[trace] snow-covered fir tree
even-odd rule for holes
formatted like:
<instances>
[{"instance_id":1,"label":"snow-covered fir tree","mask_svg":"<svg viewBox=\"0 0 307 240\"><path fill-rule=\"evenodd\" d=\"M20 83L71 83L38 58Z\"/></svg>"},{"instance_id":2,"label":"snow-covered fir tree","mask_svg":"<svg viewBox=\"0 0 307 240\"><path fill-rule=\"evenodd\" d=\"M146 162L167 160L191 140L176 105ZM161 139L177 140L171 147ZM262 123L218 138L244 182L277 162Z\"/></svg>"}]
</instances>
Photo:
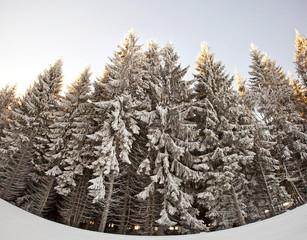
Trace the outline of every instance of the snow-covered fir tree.
<instances>
[{"instance_id":1,"label":"snow-covered fir tree","mask_svg":"<svg viewBox=\"0 0 307 240\"><path fill-rule=\"evenodd\" d=\"M193 207L194 197L186 187L189 182L195 182L200 179L198 171L193 170L193 159L189 151L194 149L196 144L191 141L194 131L194 125L185 119L188 114L187 106L184 102L186 91L183 76L186 74L187 68L182 68L178 62L179 58L172 44L168 43L165 47L160 50L154 42L152 42L147 53L147 73L147 78L149 89L153 98L151 108L140 113L140 119L148 124L148 141L147 145L148 149L148 156L142 163L139 170L150 176L150 184L137 196L141 199L148 199L152 206L156 206L155 201L161 201L159 218L155 220L162 232L166 227L178 224L190 231L195 231L204 230L204 226L202 221L197 219L198 210ZM159 60L159 55L161 55L161 63ZM156 218L155 214L150 217ZM154 223L151 221L150 226Z\"/></svg>"},{"instance_id":2,"label":"snow-covered fir tree","mask_svg":"<svg viewBox=\"0 0 307 240\"><path fill-rule=\"evenodd\" d=\"M7 85L2 89L0 91L0 134L0 138L4 136L3 129L5 129L6 128L8 124L8 120L10 111L14 109L15 104L17 104L17 99L15 95L16 86L11 86Z\"/></svg>"},{"instance_id":3,"label":"snow-covered fir tree","mask_svg":"<svg viewBox=\"0 0 307 240\"><path fill-rule=\"evenodd\" d=\"M161 100L162 88L163 87L160 83L160 73L162 61L160 50L160 48L154 40L149 40L147 49L144 53L144 66L143 64L144 72L143 78L144 80L144 88L149 101L145 110L144 108L144 112L150 112L155 110ZM159 229L158 225L155 221L159 218L161 209L162 199L161 195L156 192L149 195L147 199L141 198L139 194L137 197L142 201L146 201L146 211L145 216L146 216L143 227L143 231L149 235L154 235L154 228ZM137 174L145 177L144 183L145 183L140 192L142 192L147 185L151 182L150 175L151 175L151 171L154 167L154 161L150 161L148 157L150 153L148 151L148 140L147 136L148 132L148 120L144 120L146 121L142 121L146 127L145 130L141 129L141 134L145 133L145 139L142 145L143 150L145 153L145 157L139 165L137 170ZM163 230L160 229L160 234L163 234ZM140 116L142 119L142 112Z\"/></svg>"},{"instance_id":4,"label":"snow-covered fir tree","mask_svg":"<svg viewBox=\"0 0 307 240\"><path fill-rule=\"evenodd\" d=\"M21 195L25 188L25 183L31 168L27 153L28 144L23 146L22 142L28 141L26 135L25 137L27 120L22 111L21 106L15 96L15 87L7 86L0 91L0 122L1 126L0 135L1 139L0 144L0 154L1 158L0 163L0 197L4 199L12 202L16 201L17 197Z\"/></svg>"},{"instance_id":5,"label":"snow-covered fir tree","mask_svg":"<svg viewBox=\"0 0 307 240\"><path fill-rule=\"evenodd\" d=\"M307 87L307 40L306 36L302 36L299 32L300 31L296 30L296 43L295 48L296 46L295 57L295 61L296 71L300 79L305 86L306 89Z\"/></svg>"},{"instance_id":6,"label":"snow-covered fir tree","mask_svg":"<svg viewBox=\"0 0 307 240\"><path fill-rule=\"evenodd\" d=\"M251 112L247 103L249 96L248 89L245 84L246 82L238 72L236 76L239 96L241 104L246 108L251 119L250 119L252 126L252 133L254 138L253 149L255 156L253 163L248 171L251 186L248 195L247 207L248 221L254 221L267 216L273 216L280 213L285 209L281 205L290 200L290 196L286 192L284 187L280 186L281 178L279 173L281 169L279 161L273 158L270 151L274 147L276 143L267 126L262 123L260 119L256 117L256 113Z\"/></svg>"},{"instance_id":7,"label":"snow-covered fir tree","mask_svg":"<svg viewBox=\"0 0 307 240\"><path fill-rule=\"evenodd\" d=\"M50 140L49 136L50 128L54 121L54 115L56 111L58 111L60 95L62 83L62 60L59 60L47 70L45 70L43 75L40 74L33 85L26 93L23 100L24 113L28 120L27 126L31 129L27 136L32 154L31 161L33 168L31 172L31 177L27 187L27 191L22 198L18 199L23 202L22 207L37 215L44 216L51 215L51 212L55 210L56 202L56 193L54 189L54 177L46 175L46 173L55 163L48 157Z\"/></svg>"},{"instance_id":8,"label":"snow-covered fir tree","mask_svg":"<svg viewBox=\"0 0 307 240\"><path fill-rule=\"evenodd\" d=\"M296 72L298 76L298 79L294 78L291 74L290 76L291 80L291 84L294 92L294 103L298 112L305 118L303 119L307 119L307 41L306 36L301 36L301 35L297 30L296 33L296 43L295 48L296 46L295 57L295 62Z\"/></svg>"},{"instance_id":9,"label":"snow-covered fir tree","mask_svg":"<svg viewBox=\"0 0 307 240\"><path fill-rule=\"evenodd\" d=\"M56 165L48 170L47 174L54 176L56 176L57 184L55 188L60 195L68 195L76 185L75 179L76 175L82 175L84 170L90 162L88 158L89 154L86 143L86 136L90 133L91 105L89 101L90 85L90 75L89 68L86 68L83 73L80 74L79 78L68 87L68 91L61 100L61 107L55 116L54 123L50 126L51 132L49 135L53 142L49 144L51 157Z\"/></svg>"},{"instance_id":10,"label":"snow-covered fir tree","mask_svg":"<svg viewBox=\"0 0 307 240\"><path fill-rule=\"evenodd\" d=\"M195 94L196 100L193 106L195 117L199 130L198 140L200 144L199 150L195 153L198 159L196 166L199 170L203 171L203 180L197 195L198 203L204 207L206 212L206 216L211 220L213 227L221 229L230 227L234 225L241 225L245 224L244 215L246 215L246 193L249 189L247 188L249 181L245 172L252 163L254 156L252 151L253 141L250 120L243 106L239 104L239 100L231 86L233 79L226 75L224 68L221 62L215 61L214 56L210 51L207 44L203 42L201 51L198 57L195 78L196 83L195 88Z\"/></svg>"},{"instance_id":11,"label":"snow-covered fir tree","mask_svg":"<svg viewBox=\"0 0 307 240\"><path fill-rule=\"evenodd\" d=\"M89 180L91 175L91 171L88 167L93 157L92 149L88 140L87 135L93 132L92 121L92 105L89 100L90 96L90 78L91 74L88 66L73 83L68 87L68 91L61 100L59 109L55 114L54 122L50 127L50 131L49 138L51 139L49 157L53 162L52 168L47 171L46 174L55 177L56 183L55 189L60 196L57 204L62 223L77 227L90 216L94 219L95 211L97 213L99 206L91 203L91 199L88 195ZM97 211L92 210L97 207Z\"/></svg>"},{"instance_id":12,"label":"snow-covered fir tree","mask_svg":"<svg viewBox=\"0 0 307 240\"><path fill-rule=\"evenodd\" d=\"M292 101L294 105L296 111L306 120L307 120L307 90L305 86L301 83L299 79L293 78L295 77L291 74L289 74L290 82L290 84L292 88L293 94Z\"/></svg>"},{"instance_id":13,"label":"snow-covered fir tree","mask_svg":"<svg viewBox=\"0 0 307 240\"><path fill-rule=\"evenodd\" d=\"M53 192L50 179L45 175L45 171L51 163L46 159L49 140L48 137L49 128L53 111L57 107L62 78L62 61L58 60L49 70L45 70L44 74L38 76L38 80L27 91L25 95L11 112L9 119L9 127L5 131L5 136L3 140L6 143L2 150L5 154L5 159L9 162L8 167L4 174L4 180L1 182L5 183L6 187L2 193L4 199L11 200L26 209L38 215L42 215L48 212L55 204L55 192Z\"/></svg>"},{"instance_id":14,"label":"snow-covered fir tree","mask_svg":"<svg viewBox=\"0 0 307 240\"><path fill-rule=\"evenodd\" d=\"M302 204L305 202L304 197L306 197L306 163L307 137L304 126L306 125L306 122L295 109L293 102L293 92L288 80L280 67L265 54L260 52L256 47L253 46L250 52L252 61L249 84L249 104L262 120L269 128L277 143L271 152L274 158L279 160L283 170L283 177L288 188L295 197L295 200Z\"/></svg>"},{"instance_id":15,"label":"snow-covered fir tree","mask_svg":"<svg viewBox=\"0 0 307 240\"><path fill-rule=\"evenodd\" d=\"M135 136L139 134L139 127L134 117L134 112L142 102L142 90L141 86L142 76L142 69L141 67L143 55L140 45L137 45L137 34L131 31L125 38L123 46L119 46L119 50L115 53L114 58L110 59L111 63L107 64L106 69L105 79L96 85L100 89L104 89L109 98L98 99L93 103L97 112L103 119L102 123L89 138L97 143L95 154L97 159L90 164L90 168L93 169L93 177L90 181L92 185L89 187L91 196L94 197L94 202L104 201L104 207L99 228L99 231L104 231L106 225L112 202L112 197L116 180L120 173L121 166L125 164L131 164L131 160L129 154L131 151ZM94 96L99 96L98 92Z\"/></svg>"}]
</instances>

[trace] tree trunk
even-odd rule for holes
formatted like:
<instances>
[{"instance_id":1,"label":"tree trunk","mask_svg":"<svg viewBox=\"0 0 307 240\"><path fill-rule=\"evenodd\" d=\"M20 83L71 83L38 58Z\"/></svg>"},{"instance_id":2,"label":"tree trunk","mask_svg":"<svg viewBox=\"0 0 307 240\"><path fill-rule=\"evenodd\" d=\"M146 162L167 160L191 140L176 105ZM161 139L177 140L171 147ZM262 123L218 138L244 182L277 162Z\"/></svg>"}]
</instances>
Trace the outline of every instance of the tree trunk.
<instances>
[{"instance_id":1,"label":"tree trunk","mask_svg":"<svg viewBox=\"0 0 307 240\"><path fill-rule=\"evenodd\" d=\"M77 227L78 227L78 220L77 220L79 216L81 200L82 200L82 190L84 181L83 183L82 179L83 181L83 177L82 175L79 181L79 185L80 185L78 189L78 192L76 194L77 199L77 203L74 202L73 204L75 205L75 211L73 213L73 217L72 226Z\"/></svg>"},{"instance_id":2,"label":"tree trunk","mask_svg":"<svg viewBox=\"0 0 307 240\"><path fill-rule=\"evenodd\" d=\"M129 192L131 176L131 168L129 165L128 170L128 172L127 177L125 189L124 200L123 208L120 221L119 233L122 234L126 233L125 232L125 226L127 207L128 201L129 195L128 197Z\"/></svg>"},{"instance_id":3,"label":"tree trunk","mask_svg":"<svg viewBox=\"0 0 307 240\"><path fill-rule=\"evenodd\" d=\"M85 209L87 204L88 199L88 195L86 194L85 200L80 214L79 215L77 221L77 227L80 225L82 218L84 214ZM90 203L92 202L88 203L88 204L92 204Z\"/></svg>"},{"instance_id":4,"label":"tree trunk","mask_svg":"<svg viewBox=\"0 0 307 240\"><path fill-rule=\"evenodd\" d=\"M151 197L149 196L147 200L147 212L146 210L147 214L145 220L144 229L146 233L147 231L148 235L151 235L151 230L150 232L149 224L151 216Z\"/></svg>"},{"instance_id":5,"label":"tree trunk","mask_svg":"<svg viewBox=\"0 0 307 240\"><path fill-rule=\"evenodd\" d=\"M93 203L89 202L88 204L88 201L89 197L87 193L88 181L89 180L88 176L84 174L82 176L82 182L84 183L83 188L85 189L80 189L82 195L83 195L82 199L83 201L83 205L80 213L77 220L77 226L79 226L83 217L87 204L91 205ZM81 204L82 206L82 203ZM81 209L81 206L80 207Z\"/></svg>"},{"instance_id":6,"label":"tree trunk","mask_svg":"<svg viewBox=\"0 0 307 240\"><path fill-rule=\"evenodd\" d=\"M245 223L245 222L240 208L238 202L237 196L234 189L232 182L231 184L231 192L233 200L234 206L236 210L237 216L239 223L241 226L246 224Z\"/></svg>"},{"instance_id":7,"label":"tree trunk","mask_svg":"<svg viewBox=\"0 0 307 240\"><path fill-rule=\"evenodd\" d=\"M283 165L286 176L286 180L290 183L296 196L297 201L301 204L300 205L306 204L305 203L305 202L301 195L300 194L298 190L294 184L293 181L289 180L288 177L289 176L287 168L285 164L285 163L284 161Z\"/></svg>"},{"instance_id":8,"label":"tree trunk","mask_svg":"<svg viewBox=\"0 0 307 240\"><path fill-rule=\"evenodd\" d=\"M305 189L307 186L306 182L302 173L301 168L299 165L298 161L296 158L295 160L298 172L304 186Z\"/></svg>"},{"instance_id":9,"label":"tree trunk","mask_svg":"<svg viewBox=\"0 0 307 240\"><path fill-rule=\"evenodd\" d=\"M41 203L39 208L38 208L37 212L36 212L38 216L41 216L42 212L45 207L46 204L51 191L54 184L54 182L55 178L53 177L47 177L49 178L53 178L51 179L50 179L48 187L46 192L45 193L42 203Z\"/></svg>"},{"instance_id":10,"label":"tree trunk","mask_svg":"<svg viewBox=\"0 0 307 240\"><path fill-rule=\"evenodd\" d=\"M261 173L263 179L265 184L265 188L267 195L269 199L270 205L269 204L270 211L272 216L276 215L276 213L274 209L274 205L272 199L268 186L266 178L264 172L261 161L259 159L259 150L260 149L256 148L256 157Z\"/></svg>"},{"instance_id":11,"label":"tree trunk","mask_svg":"<svg viewBox=\"0 0 307 240\"><path fill-rule=\"evenodd\" d=\"M11 187L19 170L22 165L23 161L24 163L25 156L29 147L30 141L30 139L26 144L26 145L19 160L17 165L9 181L6 185L5 189L2 192L0 197L3 199L6 199L6 195L8 191ZM30 135L32 136L28 137L31 139L33 134Z\"/></svg>"},{"instance_id":12,"label":"tree trunk","mask_svg":"<svg viewBox=\"0 0 307 240\"><path fill-rule=\"evenodd\" d=\"M113 191L114 179L114 175L112 172L109 177L109 188L106 200L106 202L102 215L100 224L98 230L100 232L104 232L106 224L109 211L111 199Z\"/></svg>"},{"instance_id":13,"label":"tree trunk","mask_svg":"<svg viewBox=\"0 0 307 240\"><path fill-rule=\"evenodd\" d=\"M155 214L155 210L156 198L154 193L153 196L151 198L150 210L151 212L150 211L149 226L149 234L152 235L153 235L154 229Z\"/></svg>"}]
</instances>

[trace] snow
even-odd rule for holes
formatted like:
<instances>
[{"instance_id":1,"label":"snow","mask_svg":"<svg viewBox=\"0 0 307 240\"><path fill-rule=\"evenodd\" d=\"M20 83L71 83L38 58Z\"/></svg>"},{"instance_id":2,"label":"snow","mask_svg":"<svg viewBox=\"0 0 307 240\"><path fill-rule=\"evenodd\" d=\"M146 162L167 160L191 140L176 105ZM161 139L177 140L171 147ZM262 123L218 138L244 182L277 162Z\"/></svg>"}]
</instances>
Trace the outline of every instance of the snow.
<instances>
[{"instance_id":1,"label":"snow","mask_svg":"<svg viewBox=\"0 0 307 240\"><path fill-rule=\"evenodd\" d=\"M302 240L307 238L307 204L280 215L260 222L254 223L244 226L221 231L189 235L177 236L151 236L127 236L112 234L101 233L73 228L44 219L29 213L14 206L1 199L0 200L0 229L1 239L6 240L94 240L101 240L106 239L111 240L128 239L136 239L140 240L153 239L160 239L162 238L166 240L171 239L182 240L186 239L193 240L260 240Z\"/></svg>"}]
</instances>

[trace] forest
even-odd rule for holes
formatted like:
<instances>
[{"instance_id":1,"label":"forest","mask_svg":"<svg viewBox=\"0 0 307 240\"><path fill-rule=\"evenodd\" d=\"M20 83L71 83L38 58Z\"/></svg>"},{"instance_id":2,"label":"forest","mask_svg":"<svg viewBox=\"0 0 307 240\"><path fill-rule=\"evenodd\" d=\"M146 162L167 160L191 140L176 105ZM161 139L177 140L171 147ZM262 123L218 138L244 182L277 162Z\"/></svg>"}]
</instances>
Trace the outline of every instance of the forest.
<instances>
[{"instance_id":1,"label":"forest","mask_svg":"<svg viewBox=\"0 0 307 240\"><path fill-rule=\"evenodd\" d=\"M58 60L41 74L20 98L16 95L14 86L7 86L0 91L0 198L36 215L70 226L102 232L150 235L183 234L217 230L240 226L276 215L307 202L307 38L297 31L293 64L296 70L295 75L286 75L278 64L255 46L251 45L249 78L245 79L238 71L233 77L226 73L223 62L216 60L207 43L202 43L192 80L184 79L189 67L181 66L178 54L170 42L162 47L155 41L149 41L146 49L138 43L138 35L131 30L106 65L102 76L92 81L90 66L63 92L62 59ZM234 88L234 81L238 87Z\"/></svg>"}]
</instances>

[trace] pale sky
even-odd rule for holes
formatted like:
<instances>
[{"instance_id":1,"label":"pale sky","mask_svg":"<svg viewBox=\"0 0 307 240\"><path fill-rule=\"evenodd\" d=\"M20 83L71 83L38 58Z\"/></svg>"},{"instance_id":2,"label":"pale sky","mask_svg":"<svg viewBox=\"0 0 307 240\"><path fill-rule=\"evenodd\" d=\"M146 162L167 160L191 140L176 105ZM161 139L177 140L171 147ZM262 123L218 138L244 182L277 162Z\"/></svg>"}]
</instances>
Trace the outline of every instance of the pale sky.
<instances>
[{"instance_id":1,"label":"pale sky","mask_svg":"<svg viewBox=\"0 0 307 240\"><path fill-rule=\"evenodd\" d=\"M221 60L226 66L226 70L233 75L236 68L247 78L250 64L249 50L252 42L274 59L282 66L285 72L294 72L293 60L294 54L295 29L299 30L303 35L307 35L307 0L150 0L17 0L0 0L0 89L8 83L13 84L18 82L18 92L21 93L34 82L38 75L61 57L64 63L63 68L65 85L76 79L86 66L90 63L93 80L100 76L105 65L108 61L108 57L112 57L117 45L122 43L125 35L129 30L133 29L140 35L139 43L146 47L148 40L155 38L160 45L165 45L167 41L172 41L179 56L183 67L190 65L188 80L192 77L201 42L206 41L211 47L211 51L215 53L216 60Z\"/></svg>"}]
</instances>

